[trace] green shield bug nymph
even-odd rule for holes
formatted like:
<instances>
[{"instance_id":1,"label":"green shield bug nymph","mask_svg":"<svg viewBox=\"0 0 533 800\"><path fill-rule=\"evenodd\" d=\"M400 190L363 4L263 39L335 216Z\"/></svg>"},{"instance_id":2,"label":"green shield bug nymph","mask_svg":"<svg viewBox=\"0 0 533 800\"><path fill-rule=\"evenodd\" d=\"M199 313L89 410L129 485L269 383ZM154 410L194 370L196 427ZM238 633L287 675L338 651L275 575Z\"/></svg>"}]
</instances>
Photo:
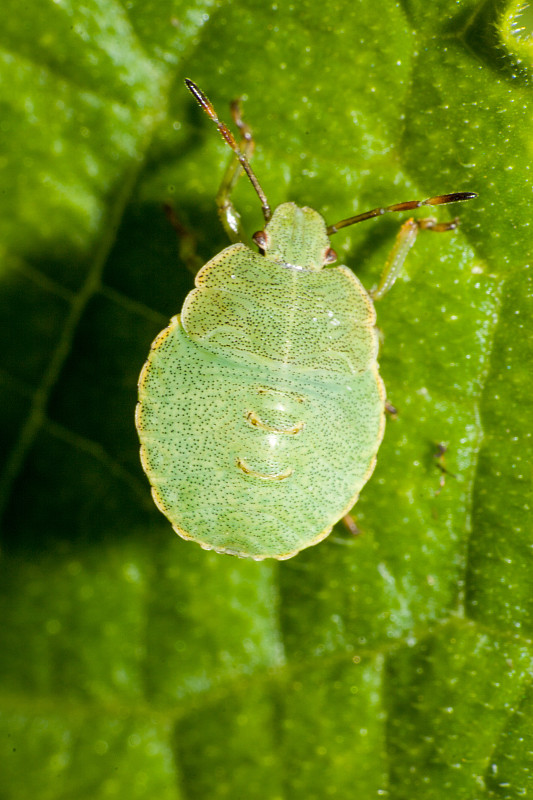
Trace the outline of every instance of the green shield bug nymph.
<instances>
[{"instance_id":1,"label":"green shield bug nymph","mask_svg":"<svg viewBox=\"0 0 533 800\"><path fill-rule=\"evenodd\" d=\"M378 342L373 301L390 289L420 228L443 232L457 227L457 220L438 224L434 219L408 220L401 229L377 288L370 295L347 266L323 268L337 260L328 238L339 229L385 213L467 200L477 196L467 191L377 208L327 227L322 217L310 208L284 203L272 212L248 159L254 143L235 106L233 115L243 137L239 145L201 90L189 79L187 86L234 152L217 197L224 225L234 243L217 255L200 270L181 311L156 338L140 376L136 422L141 444L141 462L152 486L153 499L180 536L218 552L260 560L267 558L286 559L327 537L335 523L348 513L372 473L384 430L385 392L377 367ZM260 252L248 248L239 217L231 201L231 191L244 169L259 197L266 225L253 238Z\"/></svg>"}]
</instances>

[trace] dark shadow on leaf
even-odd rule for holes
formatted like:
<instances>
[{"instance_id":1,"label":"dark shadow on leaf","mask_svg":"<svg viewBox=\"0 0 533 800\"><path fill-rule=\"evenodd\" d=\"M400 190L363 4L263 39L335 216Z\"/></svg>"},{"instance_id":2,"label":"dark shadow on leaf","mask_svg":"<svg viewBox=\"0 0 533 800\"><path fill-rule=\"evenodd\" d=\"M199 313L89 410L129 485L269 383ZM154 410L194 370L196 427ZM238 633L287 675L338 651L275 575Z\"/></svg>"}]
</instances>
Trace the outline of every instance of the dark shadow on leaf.
<instances>
[{"instance_id":1,"label":"dark shadow on leaf","mask_svg":"<svg viewBox=\"0 0 533 800\"><path fill-rule=\"evenodd\" d=\"M530 82L530 77L524 65L517 64L516 60L503 43L499 30L499 22L508 5L507 0L488 0L478 8L476 13L472 14L471 9L466 9L455 16L448 24L446 29L449 34L457 37L469 48L484 65L501 77L514 83L519 79Z\"/></svg>"}]
</instances>

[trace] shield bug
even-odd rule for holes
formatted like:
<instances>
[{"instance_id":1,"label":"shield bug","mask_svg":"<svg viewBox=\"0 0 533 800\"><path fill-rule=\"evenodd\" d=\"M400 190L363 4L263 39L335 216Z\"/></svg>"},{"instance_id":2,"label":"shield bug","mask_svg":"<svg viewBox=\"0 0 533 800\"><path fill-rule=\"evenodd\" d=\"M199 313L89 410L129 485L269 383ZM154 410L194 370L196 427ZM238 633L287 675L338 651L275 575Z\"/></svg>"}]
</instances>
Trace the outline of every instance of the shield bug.
<instances>
[{"instance_id":1,"label":"shield bug","mask_svg":"<svg viewBox=\"0 0 533 800\"><path fill-rule=\"evenodd\" d=\"M373 302L390 289L419 230L450 231L459 221L438 223L433 219L409 220L402 226L377 288L369 293L346 266L329 267L337 259L328 238L341 228L387 213L468 200L477 195L466 191L381 207L328 226L317 211L287 201L272 211L248 160L254 143L235 106L233 116L242 134L239 145L228 127L219 120L209 100L190 79L186 85L234 152L217 197L223 224L234 242L201 268L181 311L155 339L140 376L136 423L141 443L141 461L152 487L153 500L181 537L195 541L205 549L257 560L268 558L286 559L327 537L335 523L350 511L373 470L384 430L385 390L377 366L378 343ZM244 245L245 235L230 194L242 171L246 173L261 202L266 226L252 237L260 252Z\"/></svg>"}]
</instances>

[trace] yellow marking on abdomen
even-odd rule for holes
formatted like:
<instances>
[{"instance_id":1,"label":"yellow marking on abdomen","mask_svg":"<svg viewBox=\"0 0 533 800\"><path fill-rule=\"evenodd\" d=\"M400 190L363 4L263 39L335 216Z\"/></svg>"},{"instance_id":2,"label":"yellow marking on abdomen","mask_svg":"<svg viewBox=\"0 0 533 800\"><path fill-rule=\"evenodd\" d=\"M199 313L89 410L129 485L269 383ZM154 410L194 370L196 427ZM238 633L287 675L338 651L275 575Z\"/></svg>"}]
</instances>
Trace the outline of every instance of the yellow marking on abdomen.
<instances>
[{"instance_id":1,"label":"yellow marking on abdomen","mask_svg":"<svg viewBox=\"0 0 533 800\"><path fill-rule=\"evenodd\" d=\"M266 481L280 481L288 478L293 474L293 470L289 468L284 471L279 473L269 474L260 473L248 466L244 460L240 458L237 458L236 463L237 467L245 474Z\"/></svg>"}]
</instances>

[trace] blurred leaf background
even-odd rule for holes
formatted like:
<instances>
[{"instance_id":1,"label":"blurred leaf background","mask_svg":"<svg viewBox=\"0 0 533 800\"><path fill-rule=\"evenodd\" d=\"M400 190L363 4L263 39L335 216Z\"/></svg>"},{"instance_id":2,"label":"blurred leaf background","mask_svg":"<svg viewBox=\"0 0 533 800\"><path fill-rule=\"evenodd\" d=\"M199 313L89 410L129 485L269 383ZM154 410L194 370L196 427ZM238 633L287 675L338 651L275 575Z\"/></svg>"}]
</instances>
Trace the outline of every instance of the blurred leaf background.
<instances>
[{"instance_id":1,"label":"blurred leaf background","mask_svg":"<svg viewBox=\"0 0 533 800\"><path fill-rule=\"evenodd\" d=\"M263 800L388 797L394 800L521 798L533 793L532 363L532 124L533 10L514 0L374 0L266 4L241 0L98 0L19 3L3 0L0 30L0 279L2 434L0 598L0 797L4 800L257 798ZM197 81L227 120L228 101L240 95L257 143L253 164L273 206L288 199L319 209L329 223L374 206L454 191L477 191L480 199L456 208L462 223L458 234L420 236L401 279L377 309L384 338L380 361L390 400L400 412L389 424L376 469L356 508L362 535L353 539L340 526L325 542L287 562L257 564L213 554L178 539L153 505L139 461L133 421L137 376L155 335L178 310L193 283L161 206L170 201L206 260L228 244L216 214L214 196L228 157L224 144L182 85L185 75ZM375 283L402 219L385 218L338 233L333 246L369 288ZM241 180L236 199L250 234L261 226L260 209L250 187ZM435 457L439 443L447 446L445 486Z\"/></svg>"}]
</instances>

